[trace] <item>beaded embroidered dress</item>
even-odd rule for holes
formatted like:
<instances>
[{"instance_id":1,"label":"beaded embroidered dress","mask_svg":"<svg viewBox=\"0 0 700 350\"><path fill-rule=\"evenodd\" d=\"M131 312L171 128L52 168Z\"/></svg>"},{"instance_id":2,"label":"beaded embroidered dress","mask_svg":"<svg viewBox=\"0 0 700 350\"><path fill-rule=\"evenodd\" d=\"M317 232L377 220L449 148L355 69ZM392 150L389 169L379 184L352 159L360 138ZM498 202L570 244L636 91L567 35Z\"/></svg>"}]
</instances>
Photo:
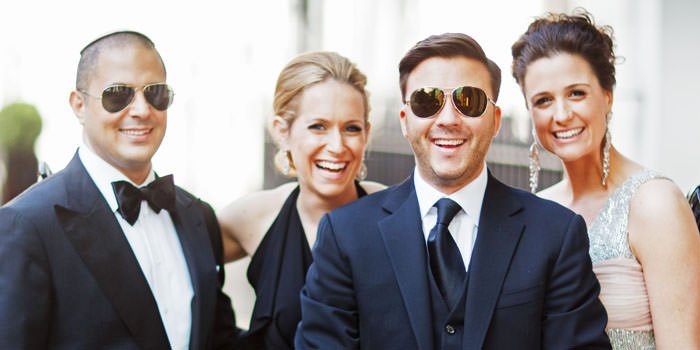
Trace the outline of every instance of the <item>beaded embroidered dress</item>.
<instances>
[{"instance_id":1,"label":"beaded embroidered dress","mask_svg":"<svg viewBox=\"0 0 700 350\"><path fill-rule=\"evenodd\" d=\"M650 180L664 177L651 170L645 170L628 178L608 199L589 229L590 251L594 271L601 285L600 299L606 309L608 316L608 323L606 329L614 350L639 349L656 349L649 303L642 267L630 248L628 237L628 221L630 201L636 191L641 185Z\"/></svg>"}]
</instances>

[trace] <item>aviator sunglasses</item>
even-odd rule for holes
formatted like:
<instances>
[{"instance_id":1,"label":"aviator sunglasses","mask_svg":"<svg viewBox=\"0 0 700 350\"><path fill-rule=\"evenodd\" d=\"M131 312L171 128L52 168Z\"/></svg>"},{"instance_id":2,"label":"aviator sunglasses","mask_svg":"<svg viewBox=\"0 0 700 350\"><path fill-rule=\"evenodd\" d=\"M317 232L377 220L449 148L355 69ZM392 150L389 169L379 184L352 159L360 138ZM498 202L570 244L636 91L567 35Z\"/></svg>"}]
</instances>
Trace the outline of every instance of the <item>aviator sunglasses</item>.
<instances>
[{"instance_id":1,"label":"aviator sunglasses","mask_svg":"<svg viewBox=\"0 0 700 350\"><path fill-rule=\"evenodd\" d=\"M82 93L94 98L101 100L103 108L110 113L115 113L122 110L131 104L135 96L137 88L123 84L114 84L106 87L102 92L101 96L94 96L83 90L77 90ZM165 83L155 83L143 86L141 89L147 102L158 111L164 111L173 103L174 93L170 86Z\"/></svg>"},{"instance_id":2,"label":"aviator sunglasses","mask_svg":"<svg viewBox=\"0 0 700 350\"><path fill-rule=\"evenodd\" d=\"M446 95L451 93L453 106L463 115L469 117L480 117L486 109L488 102L491 102L495 107L496 104L482 89L470 86L462 86L451 89L444 89L432 87L426 87L415 90L410 96L409 100L405 101L410 107L414 115L421 118L428 118L438 114L445 104Z\"/></svg>"}]
</instances>

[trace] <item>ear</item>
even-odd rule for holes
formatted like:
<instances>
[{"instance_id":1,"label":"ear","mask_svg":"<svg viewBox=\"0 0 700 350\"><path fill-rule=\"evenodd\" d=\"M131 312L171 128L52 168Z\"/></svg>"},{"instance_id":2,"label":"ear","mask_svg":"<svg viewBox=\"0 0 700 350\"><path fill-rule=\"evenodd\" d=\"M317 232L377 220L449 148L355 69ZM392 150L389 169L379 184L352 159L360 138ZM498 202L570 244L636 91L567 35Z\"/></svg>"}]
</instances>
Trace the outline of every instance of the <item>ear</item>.
<instances>
[{"instance_id":1,"label":"ear","mask_svg":"<svg viewBox=\"0 0 700 350\"><path fill-rule=\"evenodd\" d=\"M611 111L613 102L613 92L611 91L604 90L604 94L606 97L608 109L608 111Z\"/></svg>"},{"instance_id":2,"label":"ear","mask_svg":"<svg viewBox=\"0 0 700 350\"><path fill-rule=\"evenodd\" d=\"M526 111L527 109L529 113L531 107L529 102L528 101L527 96L526 98L525 94L523 90L523 96L526 108Z\"/></svg>"},{"instance_id":3,"label":"ear","mask_svg":"<svg viewBox=\"0 0 700 350\"><path fill-rule=\"evenodd\" d=\"M407 128L406 124L407 114L408 113L407 108L407 104L404 104L400 110L399 113L401 130L404 137L408 136L407 135Z\"/></svg>"},{"instance_id":4,"label":"ear","mask_svg":"<svg viewBox=\"0 0 700 350\"><path fill-rule=\"evenodd\" d=\"M493 136L494 138L498 135L501 126L502 112L501 108L497 106L494 106L494 119L495 127Z\"/></svg>"},{"instance_id":5,"label":"ear","mask_svg":"<svg viewBox=\"0 0 700 350\"><path fill-rule=\"evenodd\" d=\"M289 122L283 118L279 116L274 116L270 122L270 127L271 135L276 143L283 149L288 148L287 139L289 135L290 127L291 126Z\"/></svg>"},{"instance_id":6,"label":"ear","mask_svg":"<svg viewBox=\"0 0 700 350\"><path fill-rule=\"evenodd\" d=\"M86 112L85 109L86 108L85 104L85 100L81 93L75 91L71 91L69 98L69 103L75 115L79 121L81 125L84 125Z\"/></svg>"},{"instance_id":7,"label":"ear","mask_svg":"<svg viewBox=\"0 0 700 350\"><path fill-rule=\"evenodd\" d=\"M369 137L371 130L371 124L368 119L365 123L365 134L367 139L369 139Z\"/></svg>"}]
</instances>

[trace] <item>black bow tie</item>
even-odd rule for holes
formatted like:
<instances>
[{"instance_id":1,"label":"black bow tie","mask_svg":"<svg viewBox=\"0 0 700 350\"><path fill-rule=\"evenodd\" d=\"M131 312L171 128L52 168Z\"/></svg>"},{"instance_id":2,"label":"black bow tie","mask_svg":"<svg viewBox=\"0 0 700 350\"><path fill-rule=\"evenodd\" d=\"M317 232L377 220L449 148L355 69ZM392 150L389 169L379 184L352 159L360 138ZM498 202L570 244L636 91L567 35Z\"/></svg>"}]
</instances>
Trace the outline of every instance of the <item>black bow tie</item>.
<instances>
[{"instance_id":1,"label":"black bow tie","mask_svg":"<svg viewBox=\"0 0 700 350\"><path fill-rule=\"evenodd\" d=\"M162 208L172 213L175 207L175 189L172 175L163 176L158 178L145 187L137 188L127 181L120 181L112 182L112 186L119 206L117 210L128 223L133 226L138 218L142 199L146 200L149 206L158 214Z\"/></svg>"}]
</instances>

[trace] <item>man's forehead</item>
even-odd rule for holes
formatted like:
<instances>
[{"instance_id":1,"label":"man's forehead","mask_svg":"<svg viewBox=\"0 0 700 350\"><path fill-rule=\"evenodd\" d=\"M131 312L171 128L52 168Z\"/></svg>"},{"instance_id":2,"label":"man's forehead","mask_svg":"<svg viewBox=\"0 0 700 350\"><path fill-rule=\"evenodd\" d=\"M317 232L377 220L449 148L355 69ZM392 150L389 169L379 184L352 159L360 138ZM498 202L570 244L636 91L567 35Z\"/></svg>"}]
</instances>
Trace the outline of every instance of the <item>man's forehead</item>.
<instances>
[{"instance_id":1,"label":"man's forehead","mask_svg":"<svg viewBox=\"0 0 700 350\"><path fill-rule=\"evenodd\" d=\"M116 83L131 84L142 84L141 79L148 83L165 81L165 69L157 53L154 49L145 47L141 48L137 47L132 47L127 49L111 48L101 52L96 58L96 60L89 76L90 83L94 83L100 85L107 85Z\"/></svg>"},{"instance_id":2,"label":"man's forehead","mask_svg":"<svg viewBox=\"0 0 700 350\"><path fill-rule=\"evenodd\" d=\"M410 74L407 80L407 88L411 91L418 88L427 86L445 88L452 88L465 85L478 87L490 92L490 76L487 68L483 63L471 58L460 56L454 57L432 57L420 63Z\"/></svg>"}]
</instances>

